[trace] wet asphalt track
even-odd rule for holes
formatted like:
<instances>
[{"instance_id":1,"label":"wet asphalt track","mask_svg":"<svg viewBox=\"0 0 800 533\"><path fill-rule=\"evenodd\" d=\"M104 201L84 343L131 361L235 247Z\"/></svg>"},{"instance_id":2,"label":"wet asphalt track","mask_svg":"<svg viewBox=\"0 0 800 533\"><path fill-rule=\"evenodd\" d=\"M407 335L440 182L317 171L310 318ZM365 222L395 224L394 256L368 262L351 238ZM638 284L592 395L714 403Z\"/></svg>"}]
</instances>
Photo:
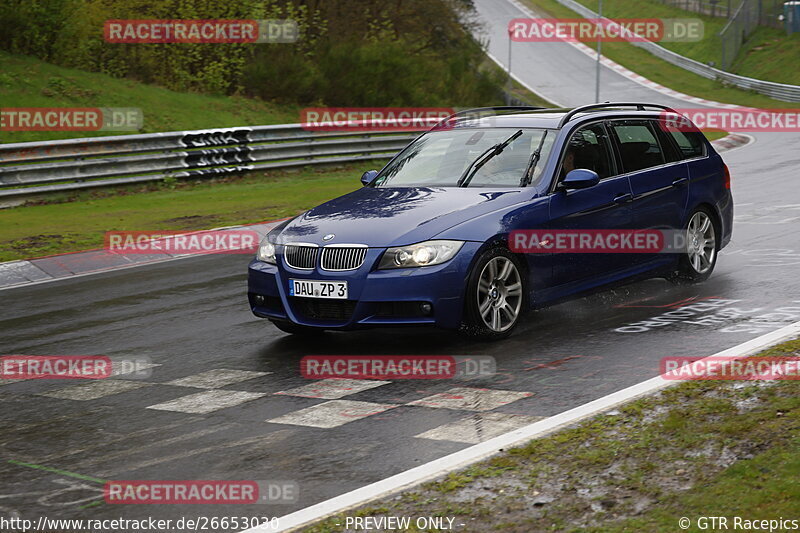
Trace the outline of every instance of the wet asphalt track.
<instances>
[{"instance_id":1,"label":"wet asphalt track","mask_svg":"<svg viewBox=\"0 0 800 533\"><path fill-rule=\"evenodd\" d=\"M732 171L736 214L733 242L721 255L713 278L698 286L678 287L661 280L650 280L531 313L512 338L496 344L473 344L451 333L421 329L331 333L316 341L289 337L250 314L245 297L246 257L234 256L195 258L0 292L0 354L92 354L147 358L158 365L142 387L93 399L68 399L42 396L75 384L52 381L29 381L0 384L0 515L16 512L24 518L78 518L214 516L275 516L296 510L466 447L470 444L416 436L461 420L470 428L444 434L488 436L498 413L531 417L550 416L658 374L659 359L668 355L709 355L800 319L800 196L796 180L798 135L758 134L756 143L724 155ZM381 404L339 426L325 429L266 421L324 403L324 399L274 394L309 384L298 373L299 358L312 354L412 355L417 354L490 355L497 359L498 376L467 382L394 382L344 396L342 400ZM301 497L295 504L236 506L122 506L100 503L103 479L200 479L294 480L300 485ZM216 389L254 393L250 400L203 415L147 408L205 390L167 382L217 369L230 369L264 373ZM578 77L554 86L550 69L564 62L585 73L592 61L565 44L540 54L558 62L514 60L516 75L565 104L584 103L593 97ZM406 404L460 386L530 394L480 414L476 402L451 409ZM679 104L604 69L605 82L624 92L625 98ZM491 35L503 35L508 16L520 16L502 2L478 1Z\"/></svg>"}]
</instances>

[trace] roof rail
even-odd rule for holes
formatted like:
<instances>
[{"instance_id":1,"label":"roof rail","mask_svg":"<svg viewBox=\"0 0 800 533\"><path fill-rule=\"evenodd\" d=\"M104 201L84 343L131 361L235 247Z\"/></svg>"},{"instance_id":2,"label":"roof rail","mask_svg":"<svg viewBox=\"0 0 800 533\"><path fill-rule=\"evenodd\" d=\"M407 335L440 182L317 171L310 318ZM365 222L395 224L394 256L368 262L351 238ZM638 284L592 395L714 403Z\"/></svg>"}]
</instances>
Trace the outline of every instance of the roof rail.
<instances>
[{"instance_id":1,"label":"roof rail","mask_svg":"<svg viewBox=\"0 0 800 533\"><path fill-rule=\"evenodd\" d=\"M450 120L459 116L469 113L476 113L488 111L499 112L506 111L510 114L516 112L533 111L547 109L539 106L493 106L491 107L485 107L465 109L457 112L441 120L436 124L434 125L432 129L436 128Z\"/></svg>"},{"instance_id":2,"label":"roof rail","mask_svg":"<svg viewBox=\"0 0 800 533\"><path fill-rule=\"evenodd\" d=\"M637 110L644 111L646 107L660 109L677 113L673 108L658 104L619 102L605 102L603 103L599 103L586 105L575 108L563 116L559 121L558 128L562 128L565 124L577 114L589 111L595 109L600 109L622 107L636 107Z\"/></svg>"}]
</instances>

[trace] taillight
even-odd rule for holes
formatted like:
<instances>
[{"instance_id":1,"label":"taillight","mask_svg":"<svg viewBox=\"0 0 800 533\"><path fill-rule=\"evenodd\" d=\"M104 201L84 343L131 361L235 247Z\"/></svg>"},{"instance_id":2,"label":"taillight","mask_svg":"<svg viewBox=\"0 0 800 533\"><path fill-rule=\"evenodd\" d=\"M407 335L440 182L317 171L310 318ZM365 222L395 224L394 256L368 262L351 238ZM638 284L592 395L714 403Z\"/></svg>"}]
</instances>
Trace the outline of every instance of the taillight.
<instances>
[{"instance_id":1,"label":"taillight","mask_svg":"<svg viewBox=\"0 0 800 533\"><path fill-rule=\"evenodd\" d=\"M724 170L724 180L725 188L727 189L731 189L731 177L729 169L726 164L723 164Z\"/></svg>"}]
</instances>

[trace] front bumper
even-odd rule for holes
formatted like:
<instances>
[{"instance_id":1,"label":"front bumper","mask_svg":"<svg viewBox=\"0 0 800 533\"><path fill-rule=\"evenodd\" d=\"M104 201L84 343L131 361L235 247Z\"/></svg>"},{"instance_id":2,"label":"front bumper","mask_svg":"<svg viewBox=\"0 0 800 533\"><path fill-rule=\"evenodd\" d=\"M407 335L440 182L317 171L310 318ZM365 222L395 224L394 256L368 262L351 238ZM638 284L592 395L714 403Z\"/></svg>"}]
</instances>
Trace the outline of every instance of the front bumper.
<instances>
[{"instance_id":1,"label":"front bumper","mask_svg":"<svg viewBox=\"0 0 800 533\"><path fill-rule=\"evenodd\" d=\"M385 249L370 248L363 265L357 270L341 272L322 271L318 266L313 270L300 270L287 266L280 253L277 258L278 264L274 265L255 260L250 263L248 274L248 297L252 312L258 317L289 321L306 326L344 330L388 326L430 325L450 329L458 328L462 318L464 292L472 260L482 243L466 242L456 256L444 264L427 267L384 270L374 270ZM342 300L292 297L288 295L289 279L348 281L348 300ZM430 313L424 313L423 303L430 304Z\"/></svg>"}]
</instances>

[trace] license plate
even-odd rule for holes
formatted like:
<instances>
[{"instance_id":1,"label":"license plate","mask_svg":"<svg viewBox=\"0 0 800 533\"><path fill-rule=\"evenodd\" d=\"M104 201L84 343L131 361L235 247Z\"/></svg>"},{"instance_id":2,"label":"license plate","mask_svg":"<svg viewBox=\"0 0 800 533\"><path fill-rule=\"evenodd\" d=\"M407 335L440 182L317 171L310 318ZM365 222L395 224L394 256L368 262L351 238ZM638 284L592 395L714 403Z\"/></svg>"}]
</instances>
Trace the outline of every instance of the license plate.
<instances>
[{"instance_id":1,"label":"license plate","mask_svg":"<svg viewBox=\"0 0 800 533\"><path fill-rule=\"evenodd\" d=\"M289 279L289 295L297 297L323 298L330 299L347 299L348 295L348 287L346 281L325 281L305 280Z\"/></svg>"}]
</instances>

